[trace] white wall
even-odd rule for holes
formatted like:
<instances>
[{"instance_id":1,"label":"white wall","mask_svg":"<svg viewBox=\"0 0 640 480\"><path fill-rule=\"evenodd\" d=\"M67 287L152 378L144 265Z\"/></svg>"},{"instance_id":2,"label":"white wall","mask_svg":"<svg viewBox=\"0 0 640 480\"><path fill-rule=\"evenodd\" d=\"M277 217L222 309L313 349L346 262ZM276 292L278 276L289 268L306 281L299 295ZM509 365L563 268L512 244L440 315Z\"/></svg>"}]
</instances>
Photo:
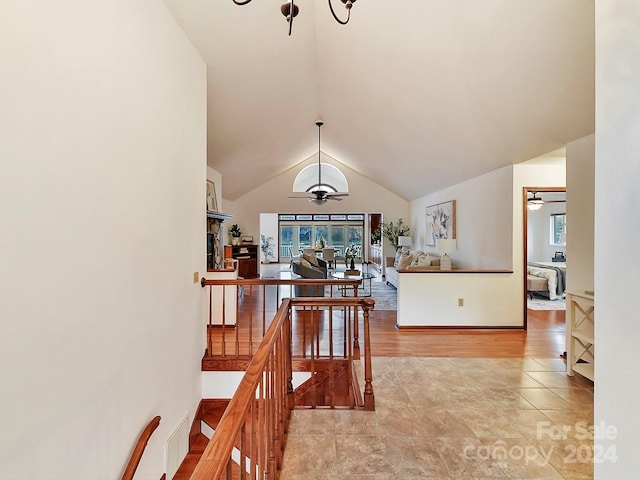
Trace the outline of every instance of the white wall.
<instances>
[{"instance_id":1,"label":"white wall","mask_svg":"<svg viewBox=\"0 0 640 480\"><path fill-rule=\"evenodd\" d=\"M454 268L485 269L512 269L511 239L512 235L512 167L508 166L493 171L486 174L426 196L411 202L411 220L413 248L429 252L435 252L435 247L426 247L426 207L451 200L456 200L456 227L457 249L451 256Z\"/></svg>"},{"instance_id":2,"label":"white wall","mask_svg":"<svg viewBox=\"0 0 640 480\"><path fill-rule=\"evenodd\" d=\"M499 280L507 283L505 292L521 292L517 300L522 307L516 310L523 311L524 301L523 186L565 186L566 178L564 165L539 165L519 164L502 168L411 202L411 222L413 234L414 249L434 251L426 246L426 206L456 199L456 225L457 251L451 255L454 268L465 269L502 269L513 270L514 274ZM511 321L510 325L520 325L523 319L518 318Z\"/></svg>"},{"instance_id":3,"label":"white wall","mask_svg":"<svg viewBox=\"0 0 640 480\"><path fill-rule=\"evenodd\" d=\"M192 414L201 394L199 364L202 353L202 288L192 282L193 272L205 269L205 224L206 68L160 0L95 0L84 2L37 0L7 0L2 2L0 45L2 107L0 115L0 265L0 349L2 353L0 389L0 479L102 479L119 477L141 428L155 415L162 415L160 427L152 437L136 478L159 478L164 471L164 446L167 438L187 413Z\"/></svg>"},{"instance_id":4,"label":"white wall","mask_svg":"<svg viewBox=\"0 0 640 480\"><path fill-rule=\"evenodd\" d=\"M638 205L638 181L640 175L640 97L637 92L640 81L640 6L637 0L596 0L596 64L595 247L595 295L596 301L595 330L596 348L595 375L595 424L602 422L617 427L618 433L613 439L596 441L606 451L613 446L617 455L616 462L596 463L595 468L595 479L636 479L640 470L640 456L637 452L640 435L640 416L637 411L640 400L640 377L637 373L638 360L637 347L640 334L637 297L640 284L640 257L638 253L638 239L640 235L640 223Z\"/></svg>"},{"instance_id":5,"label":"white wall","mask_svg":"<svg viewBox=\"0 0 640 480\"><path fill-rule=\"evenodd\" d=\"M522 327L522 287L512 280L513 273L462 273L414 272L412 273L399 273L397 325L401 327L427 326L432 327L444 326L467 327Z\"/></svg>"},{"instance_id":6,"label":"white wall","mask_svg":"<svg viewBox=\"0 0 640 480\"><path fill-rule=\"evenodd\" d=\"M567 242L570 253L567 257L567 290L579 291L594 290L594 241L595 179L595 135L591 135L567 144Z\"/></svg>"},{"instance_id":7,"label":"white wall","mask_svg":"<svg viewBox=\"0 0 640 480\"><path fill-rule=\"evenodd\" d=\"M409 217L409 202L331 158L323 154L321 161L335 165L345 174L349 183L349 197L345 197L342 201L329 201L324 205L318 206L303 199L291 199L286 197L293 195L301 195L292 193L293 180L300 170L310 162L304 162L286 171L235 201L225 201L225 213L233 214L233 223L238 223L244 233L259 239L260 230L259 213L264 212L293 213L354 213L383 212L385 221L395 221L402 217L406 221Z\"/></svg>"}]
</instances>

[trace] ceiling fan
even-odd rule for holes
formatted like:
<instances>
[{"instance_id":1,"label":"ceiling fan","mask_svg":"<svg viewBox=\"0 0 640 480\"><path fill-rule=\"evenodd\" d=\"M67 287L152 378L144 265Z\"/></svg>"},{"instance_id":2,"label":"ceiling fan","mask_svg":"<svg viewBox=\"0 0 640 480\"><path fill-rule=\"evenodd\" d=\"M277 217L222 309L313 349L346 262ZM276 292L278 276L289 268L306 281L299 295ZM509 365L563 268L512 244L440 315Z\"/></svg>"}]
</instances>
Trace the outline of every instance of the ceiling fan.
<instances>
[{"instance_id":1,"label":"ceiling fan","mask_svg":"<svg viewBox=\"0 0 640 480\"><path fill-rule=\"evenodd\" d=\"M567 199L551 200L544 200L538 196L536 191L532 191L532 197L527 198L527 208L530 210L537 210L541 208L544 204L549 203L565 203Z\"/></svg>"},{"instance_id":2,"label":"ceiling fan","mask_svg":"<svg viewBox=\"0 0 640 480\"><path fill-rule=\"evenodd\" d=\"M287 198L306 198L308 202L314 203L317 205L323 205L328 200L342 201L342 197L350 196L348 193L338 193L336 189L329 184L322 182L321 155L321 150L320 145L322 121L320 120L316 121L318 128L318 182L306 188L307 196L290 196Z\"/></svg>"}]
</instances>

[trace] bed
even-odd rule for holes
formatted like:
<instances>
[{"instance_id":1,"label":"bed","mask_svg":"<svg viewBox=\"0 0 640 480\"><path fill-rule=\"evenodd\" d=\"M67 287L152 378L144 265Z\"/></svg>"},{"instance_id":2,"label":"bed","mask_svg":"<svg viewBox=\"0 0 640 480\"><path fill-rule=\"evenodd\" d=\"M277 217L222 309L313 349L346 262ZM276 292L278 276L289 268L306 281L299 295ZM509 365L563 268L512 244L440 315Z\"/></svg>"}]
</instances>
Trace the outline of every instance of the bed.
<instances>
[{"instance_id":1,"label":"bed","mask_svg":"<svg viewBox=\"0 0 640 480\"><path fill-rule=\"evenodd\" d=\"M528 293L532 296L534 292L541 293L546 296L551 300L560 298L564 298L566 285L566 262L528 262L527 281L527 287Z\"/></svg>"}]
</instances>

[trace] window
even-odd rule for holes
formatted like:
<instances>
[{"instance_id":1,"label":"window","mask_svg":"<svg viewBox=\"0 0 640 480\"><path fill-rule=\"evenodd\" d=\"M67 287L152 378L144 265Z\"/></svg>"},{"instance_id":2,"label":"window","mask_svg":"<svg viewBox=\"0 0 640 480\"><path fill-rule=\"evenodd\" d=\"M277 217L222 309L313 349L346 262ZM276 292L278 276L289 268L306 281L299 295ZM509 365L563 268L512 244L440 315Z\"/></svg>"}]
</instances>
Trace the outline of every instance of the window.
<instances>
[{"instance_id":1,"label":"window","mask_svg":"<svg viewBox=\"0 0 640 480\"><path fill-rule=\"evenodd\" d=\"M299 249L301 249L309 247L313 247L311 233L312 227L309 225L300 225L298 228L298 241Z\"/></svg>"},{"instance_id":2,"label":"window","mask_svg":"<svg viewBox=\"0 0 640 480\"><path fill-rule=\"evenodd\" d=\"M550 214L550 244L553 245L562 246L566 245L566 216L565 212L560 214Z\"/></svg>"},{"instance_id":3,"label":"window","mask_svg":"<svg viewBox=\"0 0 640 480\"><path fill-rule=\"evenodd\" d=\"M333 247L336 251L336 255L340 256L344 255L344 249L349 245L353 244L357 246L362 257L363 240L364 214L279 214L280 240L280 260L291 258L292 255L297 255L304 247L312 247L322 243L319 239L323 239L325 245Z\"/></svg>"}]
</instances>

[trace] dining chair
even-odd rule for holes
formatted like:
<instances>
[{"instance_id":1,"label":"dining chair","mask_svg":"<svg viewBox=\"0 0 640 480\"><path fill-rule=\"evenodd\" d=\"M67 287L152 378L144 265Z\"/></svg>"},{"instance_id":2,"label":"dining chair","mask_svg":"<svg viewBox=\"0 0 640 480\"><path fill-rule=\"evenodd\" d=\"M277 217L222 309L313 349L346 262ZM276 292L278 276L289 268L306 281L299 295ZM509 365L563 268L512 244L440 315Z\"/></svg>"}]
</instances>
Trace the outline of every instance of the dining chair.
<instances>
[{"instance_id":1,"label":"dining chair","mask_svg":"<svg viewBox=\"0 0 640 480\"><path fill-rule=\"evenodd\" d=\"M290 260L290 268L292 268L294 260L295 260L300 257L298 256L300 255L294 255L293 247L289 246L288 249Z\"/></svg>"},{"instance_id":2,"label":"dining chair","mask_svg":"<svg viewBox=\"0 0 640 480\"><path fill-rule=\"evenodd\" d=\"M334 268L335 258L335 252L334 248L330 247L332 248L323 248L322 251L322 258L327 262L328 266L329 270L330 269Z\"/></svg>"},{"instance_id":3,"label":"dining chair","mask_svg":"<svg viewBox=\"0 0 640 480\"><path fill-rule=\"evenodd\" d=\"M303 248L303 255L308 255L315 256L315 249L313 248Z\"/></svg>"}]
</instances>

